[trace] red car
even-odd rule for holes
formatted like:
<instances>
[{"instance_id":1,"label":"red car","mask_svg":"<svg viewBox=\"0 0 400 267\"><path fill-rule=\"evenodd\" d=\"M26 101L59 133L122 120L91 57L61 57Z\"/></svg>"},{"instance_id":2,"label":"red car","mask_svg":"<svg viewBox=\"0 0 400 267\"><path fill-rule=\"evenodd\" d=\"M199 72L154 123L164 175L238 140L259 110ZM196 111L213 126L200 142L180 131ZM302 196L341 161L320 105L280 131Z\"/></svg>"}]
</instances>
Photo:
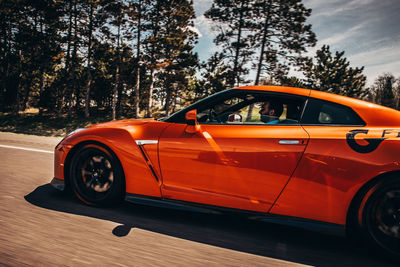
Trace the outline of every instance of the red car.
<instances>
[{"instance_id":1,"label":"red car","mask_svg":"<svg viewBox=\"0 0 400 267\"><path fill-rule=\"evenodd\" d=\"M386 107L342 96L311 90L272 86L249 86L223 91L206 98L164 119L124 120L95 125L75 131L62 140L55 149L55 177L51 184L60 189L69 186L78 198L89 205L101 205L113 203L122 199L159 201L213 209L227 209L249 213L264 218L290 218L296 221L312 221L348 229L352 233L359 233L375 247L396 256L400 256L400 112Z\"/></svg>"}]
</instances>

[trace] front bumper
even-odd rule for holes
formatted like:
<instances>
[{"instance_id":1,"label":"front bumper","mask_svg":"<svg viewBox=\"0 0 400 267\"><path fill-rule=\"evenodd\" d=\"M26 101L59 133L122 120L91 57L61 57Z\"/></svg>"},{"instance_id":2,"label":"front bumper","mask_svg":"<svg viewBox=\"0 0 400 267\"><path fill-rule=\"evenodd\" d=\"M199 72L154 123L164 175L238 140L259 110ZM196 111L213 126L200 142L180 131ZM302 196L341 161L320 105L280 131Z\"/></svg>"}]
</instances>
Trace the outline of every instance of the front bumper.
<instances>
[{"instance_id":1,"label":"front bumper","mask_svg":"<svg viewBox=\"0 0 400 267\"><path fill-rule=\"evenodd\" d=\"M50 184L55 188L58 190L63 191L64 191L65 187L65 181L57 178L53 178Z\"/></svg>"}]
</instances>

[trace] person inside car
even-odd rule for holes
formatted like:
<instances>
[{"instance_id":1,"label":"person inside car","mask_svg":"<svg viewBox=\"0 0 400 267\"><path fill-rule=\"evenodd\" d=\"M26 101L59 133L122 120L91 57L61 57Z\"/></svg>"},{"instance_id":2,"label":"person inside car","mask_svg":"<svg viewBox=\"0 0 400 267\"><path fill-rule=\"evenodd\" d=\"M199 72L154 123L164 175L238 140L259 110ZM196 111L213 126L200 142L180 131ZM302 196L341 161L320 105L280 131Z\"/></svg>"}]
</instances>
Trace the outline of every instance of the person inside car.
<instances>
[{"instance_id":1,"label":"person inside car","mask_svg":"<svg viewBox=\"0 0 400 267\"><path fill-rule=\"evenodd\" d=\"M280 122L279 117L282 115L283 111L283 104L277 100L271 101L268 100L263 103L259 112L260 114L260 120L265 123L268 124L276 124Z\"/></svg>"}]
</instances>

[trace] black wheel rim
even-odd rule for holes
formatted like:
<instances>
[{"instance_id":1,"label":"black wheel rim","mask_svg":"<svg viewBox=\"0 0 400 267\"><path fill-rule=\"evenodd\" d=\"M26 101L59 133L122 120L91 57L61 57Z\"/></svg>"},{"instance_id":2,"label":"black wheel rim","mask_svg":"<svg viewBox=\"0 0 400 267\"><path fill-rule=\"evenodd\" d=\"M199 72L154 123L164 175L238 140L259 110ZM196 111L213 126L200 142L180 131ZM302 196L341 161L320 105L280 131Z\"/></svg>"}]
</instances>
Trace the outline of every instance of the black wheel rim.
<instances>
[{"instance_id":1,"label":"black wheel rim","mask_svg":"<svg viewBox=\"0 0 400 267\"><path fill-rule=\"evenodd\" d=\"M377 196L373 202L371 206L370 212L368 218L368 225L370 232L372 236L378 243L382 247L396 254L400 254L400 188L394 188L392 189L386 190Z\"/></svg>"},{"instance_id":2,"label":"black wheel rim","mask_svg":"<svg viewBox=\"0 0 400 267\"><path fill-rule=\"evenodd\" d=\"M77 188L79 194L87 200L92 201L98 201L106 197L110 191L113 185L114 181L114 173L111 158L105 153L101 151L93 150L88 150L81 154L78 160L75 170L75 181Z\"/></svg>"}]
</instances>

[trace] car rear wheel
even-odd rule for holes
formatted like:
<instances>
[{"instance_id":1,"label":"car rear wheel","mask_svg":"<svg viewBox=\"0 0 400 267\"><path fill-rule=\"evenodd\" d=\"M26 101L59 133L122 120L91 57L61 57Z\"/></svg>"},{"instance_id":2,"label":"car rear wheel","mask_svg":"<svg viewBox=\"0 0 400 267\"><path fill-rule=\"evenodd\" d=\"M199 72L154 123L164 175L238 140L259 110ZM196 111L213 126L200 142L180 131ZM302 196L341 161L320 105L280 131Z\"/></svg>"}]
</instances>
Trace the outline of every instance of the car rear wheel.
<instances>
[{"instance_id":1,"label":"car rear wheel","mask_svg":"<svg viewBox=\"0 0 400 267\"><path fill-rule=\"evenodd\" d=\"M113 154L105 148L101 146L93 144L87 144L77 151L71 160L70 171L70 180L73 191L80 200L89 205L99 205L101 206L113 204L121 200L122 200L124 188L124 180L122 171L118 160Z\"/></svg>"},{"instance_id":2,"label":"car rear wheel","mask_svg":"<svg viewBox=\"0 0 400 267\"><path fill-rule=\"evenodd\" d=\"M363 234L372 246L378 249L385 254L395 258L400 258L400 178L392 178L376 185L365 195L364 199L361 203L360 207L358 220Z\"/></svg>"}]
</instances>

